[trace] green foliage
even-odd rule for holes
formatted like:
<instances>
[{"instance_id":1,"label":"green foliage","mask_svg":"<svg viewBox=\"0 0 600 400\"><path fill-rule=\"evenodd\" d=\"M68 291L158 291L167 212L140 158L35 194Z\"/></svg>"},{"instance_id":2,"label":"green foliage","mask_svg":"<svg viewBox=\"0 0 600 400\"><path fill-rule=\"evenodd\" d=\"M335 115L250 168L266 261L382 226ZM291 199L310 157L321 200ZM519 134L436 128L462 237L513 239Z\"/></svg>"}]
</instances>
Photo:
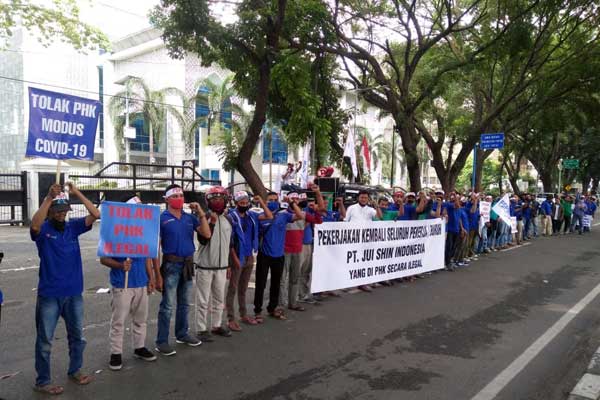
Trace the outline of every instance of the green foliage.
<instances>
[{"instance_id":1,"label":"green foliage","mask_svg":"<svg viewBox=\"0 0 600 400\"><path fill-rule=\"evenodd\" d=\"M497 187L498 178L501 173L501 163L493 159L488 158L484 161L481 184L481 191L486 192L486 193L491 191L493 187ZM465 164L458 177L456 184L456 189L461 191L468 190L472 187L472 182L473 160L472 156L469 156Z\"/></svg>"},{"instance_id":2,"label":"green foliage","mask_svg":"<svg viewBox=\"0 0 600 400\"><path fill-rule=\"evenodd\" d=\"M13 35L13 31L19 24L37 36L39 41L46 46L58 38L65 42L71 44L76 50L93 49L97 48L109 50L110 46L109 40L101 30L79 20L79 9L75 0L52 0L53 7L47 7L26 1L16 0L8 0L0 3L0 48L5 47L9 38Z\"/></svg>"}]
</instances>

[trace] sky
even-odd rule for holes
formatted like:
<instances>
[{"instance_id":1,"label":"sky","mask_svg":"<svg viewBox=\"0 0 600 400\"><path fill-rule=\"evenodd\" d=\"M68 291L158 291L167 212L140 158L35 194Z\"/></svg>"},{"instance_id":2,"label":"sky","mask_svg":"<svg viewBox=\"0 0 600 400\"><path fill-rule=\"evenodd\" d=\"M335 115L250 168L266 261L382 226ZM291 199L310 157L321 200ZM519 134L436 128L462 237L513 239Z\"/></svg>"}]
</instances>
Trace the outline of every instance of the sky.
<instances>
[{"instance_id":1,"label":"sky","mask_svg":"<svg viewBox=\"0 0 600 400\"><path fill-rule=\"evenodd\" d=\"M80 9L80 19L85 22L99 28L112 40L120 38L141 30L150 26L147 15L152 8L158 4L158 0L131 0L127 1L117 0L78 0L77 3Z\"/></svg>"}]
</instances>

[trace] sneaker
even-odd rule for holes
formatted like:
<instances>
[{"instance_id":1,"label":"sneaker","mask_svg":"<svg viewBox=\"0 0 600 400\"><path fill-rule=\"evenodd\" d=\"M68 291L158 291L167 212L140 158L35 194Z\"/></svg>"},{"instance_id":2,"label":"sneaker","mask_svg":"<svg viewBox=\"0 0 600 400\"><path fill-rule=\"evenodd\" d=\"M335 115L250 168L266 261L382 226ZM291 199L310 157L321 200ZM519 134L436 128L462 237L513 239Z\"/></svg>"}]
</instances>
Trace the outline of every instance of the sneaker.
<instances>
[{"instance_id":1,"label":"sneaker","mask_svg":"<svg viewBox=\"0 0 600 400\"><path fill-rule=\"evenodd\" d=\"M461 261L460 261L456 263L456 266L461 267L463 267L467 265L467 264Z\"/></svg>"},{"instance_id":2,"label":"sneaker","mask_svg":"<svg viewBox=\"0 0 600 400\"><path fill-rule=\"evenodd\" d=\"M310 304L314 304L318 301L311 296L307 296L299 300L299 302L304 303Z\"/></svg>"},{"instance_id":3,"label":"sneaker","mask_svg":"<svg viewBox=\"0 0 600 400\"><path fill-rule=\"evenodd\" d=\"M156 355L149 350L145 347L143 347L134 350L134 357L149 362L154 361L157 359Z\"/></svg>"},{"instance_id":4,"label":"sneaker","mask_svg":"<svg viewBox=\"0 0 600 400\"><path fill-rule=\"evenodd\" d=\"M214 340L212 337L211 333L208 331L202 331L198 332L198 334L199 339L203 342L210 343L210 342L214 342Z\"/></svg>"},{"instance_id":5,"label":"sneaker","mask_svg":"<svg viewBox=\"0 0 600 400\"><path fill-rule=\"evenodd\" d=\"M176 339L176 343L181 344L187 344L188 346L195 347L201 345L202 343L199 339L194 336L188 333L185 337Z\"/></svg>"},{"instance_id":6,"label":"sneaker","mask_svg":"<svg viewBox=\"0 0 600 400\"><path fill-rule=\"evenodd\" d=\"M155 350L161 354L167 356L171 356L176 354L176 351L167 343L163 343L161 344L157 344Z\"/></svg>"},{"instance_id":7,"label":"sneaker","mask_svg":"<svg viewBox=\"0 0 600 400\"><path fill-rule=\"evenodd\" d=\"M228 329L221 326L221 327L216 328L212 329L211 333L217 335L225 337L231 337L232 335L231 331Z\"/></svg>"},{"instance_id":8,"label":"sneaker","mask_svg":"<svg viewBox=\"0 0 600 400\"><path fill-rule=\"evenodd\" d=\"M112 371L117 371L122 369L122 355L120 354L111 354L110 358L109 367Z\"/></svg>"}]
</instances>

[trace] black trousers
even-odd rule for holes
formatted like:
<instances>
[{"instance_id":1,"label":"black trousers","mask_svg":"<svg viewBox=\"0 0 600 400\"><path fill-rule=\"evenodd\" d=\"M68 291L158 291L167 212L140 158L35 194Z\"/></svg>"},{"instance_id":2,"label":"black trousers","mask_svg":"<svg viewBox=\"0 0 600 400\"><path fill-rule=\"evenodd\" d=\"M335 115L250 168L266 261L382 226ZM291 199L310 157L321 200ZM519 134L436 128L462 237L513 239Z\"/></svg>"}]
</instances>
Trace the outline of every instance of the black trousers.
<instances>
[{"instance_id":1,"label":"black trousers","mask_svg":"<svg viewBox=\"0 0 600 400\"><path fill-rule=\"evenodd\" d=\"M268 276L269 270L271 271L271 278L269 294L269 302L266 310L271 313L276 309L279 300L280 284L283 271L284 260L284 256L278 257L271 257L259 252L257 257L256 278L255 287L254 310L255 314L259 314L262 312L264 293Z\"/></svg>"},{"instance_id":2,"label":"black trousers","mask_svg":"<svg viewBox=\"0 0 600 400\"><path fill-rule=\"evenodd\" d=\"M552 219L553 231L554 234L559 233L560 233L561 226L562 224L562 220L558 220Z\"/></svg>"},{"instance_id":3,"label":"black trousers","mask_svg":"<svg viewBox=\"0 0 600 400\"><path fill-rule=\"evenodd\" d=\"M570 231L571 223L571 216L569 215L570 216L565 215L564 218L564 233L566 233Z\"/></svg>"},{"instance_id":4,"label":"black trousers","mask_svg":"<svg viewBox=\"0 0 600 400\"><path fill-rule=\"evenodd\" d=\"M460 241L459 233L447 232L445 247L445 265L448 266L452 257L454 256Z\"/></svg>"}]
</instances>

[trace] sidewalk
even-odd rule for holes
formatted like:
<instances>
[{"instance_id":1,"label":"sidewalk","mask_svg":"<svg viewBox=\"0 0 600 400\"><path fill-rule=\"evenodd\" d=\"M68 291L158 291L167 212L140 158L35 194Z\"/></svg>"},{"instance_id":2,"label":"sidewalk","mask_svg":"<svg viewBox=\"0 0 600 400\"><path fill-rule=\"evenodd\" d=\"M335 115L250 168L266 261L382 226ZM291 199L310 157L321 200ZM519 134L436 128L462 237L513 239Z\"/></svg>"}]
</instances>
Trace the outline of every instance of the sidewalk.
<instances>
[{"instance_id":1,"label":"sidewalk","mask_svg":"<svg viewBox=\"0 0 600 400\"><path fill-rule=\"evenodd\" d=\"M592 357L585 374L581 378L569 395L568 400L596 400L600 399L600 348L598 348Z\"/></svg>"}]
</instances>

